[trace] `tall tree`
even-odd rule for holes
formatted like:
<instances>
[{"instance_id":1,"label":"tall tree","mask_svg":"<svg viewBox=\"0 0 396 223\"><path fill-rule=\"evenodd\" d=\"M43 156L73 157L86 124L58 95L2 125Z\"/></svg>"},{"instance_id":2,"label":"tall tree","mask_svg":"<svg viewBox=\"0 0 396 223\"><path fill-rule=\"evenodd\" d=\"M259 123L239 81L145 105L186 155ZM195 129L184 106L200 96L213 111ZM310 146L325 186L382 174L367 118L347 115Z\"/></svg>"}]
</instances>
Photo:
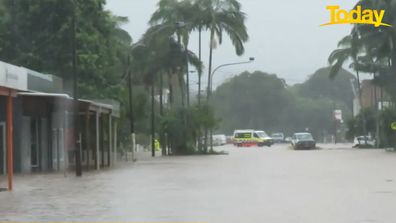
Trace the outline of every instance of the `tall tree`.
<instances>
[{"instance_id":1,"label":"tall tree","mask_svg":"<svg viewBox=\"0 0 396 223\"><path fill-rule=\"evenodd\" d=\"M64 79L67 87L71 78L71 73L72 19L74 8L71 0L44 0L40 1L28 0L14 0L5 2L6 9L10 12L14 11L13 19L2 20L6 22L5 26L9 31L3 34L2 40L6 42L0 50L0 57L6 61L42 72L58 75ZM105 0L75 0L76 20L77 56L78 60L79 86L82 96L99 98L111 96L115 97L120 88L102 91L109 85L109 80L120 79L126 59L125 47L129 45L131 41L129 34L119 28L127 19L123 17L117 17L104 9ZM14 29L15 34L10 31Z\"/></svg>"},{"instance_id":2,"label":"tall tree","mask_svg":"<svg viewBox=\"0 0 396 223\"><path fill-rule=\"evenodd\" d=\"M150 25L157 25L161 24L162 27L167 26L173 28L177 36L179 42L183 42L186 54L188 52L188 48L190 36L191 31L195 28L196 25L192 19L194 14L197 13L194 8L192 2L187 0L182 1L174 0L161 0L158 4L158 9L153 13L151 18L149 22ZM180 74L179 78L182 83L181 86L182 92L185 89L187 105L189 105L190 98L189 79L190 72L188 66L188 61L187 59L184 68L184 73L186 74L187 80L184 80L183 70ZM182 98L183 102L185 97L183 94ZM187 54L184 56L188 57Z\"/></svg>"},{"instance_id":3,"label":"tall tree","mask_svg":"<svg viewBox=\"0 0 396 223\"><path fill-rule=\"evenodd\" d=\"M337 72L337 67L341 67L348 57L352 59L351 67L357 71L375 74L374 79L377 84L383 87L392 96L396 94L396 87L392 84L396 79L396 52L396 48L394 47L396 43L396 34L393 28L396 23L396 17L394 16L396 12L396 1L392 0L359 0L355 6L355 8L360 5L363 9L385 10L385 15L382 22L393 25L393 27L375 27L373 25L361 24L355 24L349 37L344 38L345 41L340 41L348 44L339 45L339 49L335 50L328 59L333 66L334 70L333 75ZM395 96L392 100L396 100Z\"/></svg>"},{"instance_id":4,"label":"tall tree","mask_svg":"<svg viewBox=\"0 0 396 223\"><path fill-rule=\"evenodd\" d=\"M236 54L239 56L244 53L244 43L248 41L249 35L248 37L247 29L245 23L246 17L245 13L241 11L241 4L236 0L197 0L200 10L201 8L200 15L201 21L200 25L205 27L210 33L210 42L209 57L208 80L208 85L211 86L211 77L213 57L213 50L217 39L220 45L222 42L224 33L227 34L235 48ZM208 91L208 97L210 97L210 91Z\"/></svg>"}]
</instances>

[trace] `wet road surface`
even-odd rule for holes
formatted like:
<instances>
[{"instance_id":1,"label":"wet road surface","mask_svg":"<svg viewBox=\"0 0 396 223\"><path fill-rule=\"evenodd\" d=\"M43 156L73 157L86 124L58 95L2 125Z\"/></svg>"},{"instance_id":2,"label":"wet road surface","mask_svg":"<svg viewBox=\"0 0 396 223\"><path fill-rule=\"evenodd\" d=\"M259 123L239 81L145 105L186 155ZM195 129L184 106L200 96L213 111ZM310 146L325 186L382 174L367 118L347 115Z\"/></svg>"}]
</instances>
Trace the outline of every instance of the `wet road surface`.
<instances>
[{"instance_id":1,"label":"wet road surface","mask_svg":"<svg viewBox=\"0 0 396 223\"><path fill-rule=\"evenodd\" d=\"M141 161L133 165L125 164L111 170L86 173L82 179L76 179L71 172L66 178L61 174L16 176L14 193L0 192L0 221L114 221L147 222L247 222L312 223L324 222L333 223L392 223L396 222L396 153L388 153L381 150L356 150L340 146L328 149L309 151L291 151L285 144L268 148L249 148L239 149L232 146L218 148L228 151L230 155L159 158ZM0 182L3 186L5 178L1 177Z\"/></svg>"}]
</instances>

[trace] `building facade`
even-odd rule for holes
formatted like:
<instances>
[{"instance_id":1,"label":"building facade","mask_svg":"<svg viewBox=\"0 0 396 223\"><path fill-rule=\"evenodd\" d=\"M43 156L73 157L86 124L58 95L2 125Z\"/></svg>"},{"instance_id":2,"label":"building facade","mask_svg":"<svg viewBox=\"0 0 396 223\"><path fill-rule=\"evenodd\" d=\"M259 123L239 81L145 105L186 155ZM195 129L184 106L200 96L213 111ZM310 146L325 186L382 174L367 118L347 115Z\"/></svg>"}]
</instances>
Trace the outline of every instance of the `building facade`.
<instances>
[{"instance_id":1,"label":"building facade","mask_svg":"<svg viewBox=\"0 0 396 223\"><path fill-rule=\"evenodd\" d=\"M76 141L80 145L82 153L82 162L85 169L97 169L110 166L116 161L117 143L117 119L119 115L119 106L117 102L108 103L81 99L76 102L68 95L62 93L62 79L51 75L42 74L35 71L5 63L0 61L0 187L2 186L1 175L8 177L8 189L12 191L12 177L14 172L27 173L46 171L67 171L75 167ZM79 138L75 138L74 106L79 108L78 118L79 122Z\"/></svg>"}]
</instances>

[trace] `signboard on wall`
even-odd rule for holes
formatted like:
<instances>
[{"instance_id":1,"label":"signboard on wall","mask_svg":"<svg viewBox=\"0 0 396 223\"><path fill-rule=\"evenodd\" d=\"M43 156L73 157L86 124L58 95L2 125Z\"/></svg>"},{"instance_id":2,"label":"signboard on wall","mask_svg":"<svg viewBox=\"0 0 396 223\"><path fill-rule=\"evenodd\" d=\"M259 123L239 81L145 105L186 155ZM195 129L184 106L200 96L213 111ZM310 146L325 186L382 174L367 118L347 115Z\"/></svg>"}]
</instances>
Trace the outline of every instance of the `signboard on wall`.
<instances>
[{"instance_id":1,"label":"signboard on wall","mask_svg":"<svg viewBox=\"0 0 396 223\"><path fill-rule=\"evenodd\" d=\"M25 68L16 66L6 63L0 61L0 86L12 89L20 90L25 91L27 90L27 71Z\"/></svg>"},{"instance_id":2,"label":"signboard on wall","mask_svg":"<svg viewBox=\"0 0 396 223\"><path fill-rule=\"evenodd\" d=\"M342 117L342 110L334 110L334 119L338 121L342 121L343 120Z\"/></svg>"}]
</instances>

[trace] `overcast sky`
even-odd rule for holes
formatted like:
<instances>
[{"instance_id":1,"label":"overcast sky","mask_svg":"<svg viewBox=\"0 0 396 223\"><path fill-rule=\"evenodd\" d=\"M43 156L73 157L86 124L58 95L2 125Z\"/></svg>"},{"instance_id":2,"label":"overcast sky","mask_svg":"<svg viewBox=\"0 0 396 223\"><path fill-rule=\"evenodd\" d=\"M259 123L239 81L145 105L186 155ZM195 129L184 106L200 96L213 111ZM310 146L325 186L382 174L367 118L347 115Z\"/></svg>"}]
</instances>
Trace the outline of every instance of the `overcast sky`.
<instances>
[{"instance_id":1,"label":"overcast sky","mask_svg":"<svg viewBox=\"0 0 396 223\"><path fill-rule=\"evenodd\" d=\"M228 78L245 70L253 71L259 70L275 74L285 79L290 84L304 81L319 68L327 65L328 54L337 46L337 41L350 32L351 25L341 25L321 27L319 25L329 21L329 13L326 9L326 5L339 5L344 9L351 9L356 1L350 0L303 0L299 1L291 0L286 1L264 0L240 0L244 11L247 15L247 25L250 39L246 46L245 56L237 57L230 41L226 41L214 51L214 66L226 63L244 61L251 57L255 57L256 61L251 64L224 68L217 73L214 81L216 85ZM115 15L127 16L130 22L123 27L130 33L134 41L138 40L148 27L147 23L152 13L156 8L157 0L107 0L107 9L111 10ZM208 32L205 35L203 46L206 46L203 52L204 61L207 65L209 42ZM192 39L190 45L191 50L197 52L198 42L197 34L192 34Z\"/></svg>"}]
</instances>

